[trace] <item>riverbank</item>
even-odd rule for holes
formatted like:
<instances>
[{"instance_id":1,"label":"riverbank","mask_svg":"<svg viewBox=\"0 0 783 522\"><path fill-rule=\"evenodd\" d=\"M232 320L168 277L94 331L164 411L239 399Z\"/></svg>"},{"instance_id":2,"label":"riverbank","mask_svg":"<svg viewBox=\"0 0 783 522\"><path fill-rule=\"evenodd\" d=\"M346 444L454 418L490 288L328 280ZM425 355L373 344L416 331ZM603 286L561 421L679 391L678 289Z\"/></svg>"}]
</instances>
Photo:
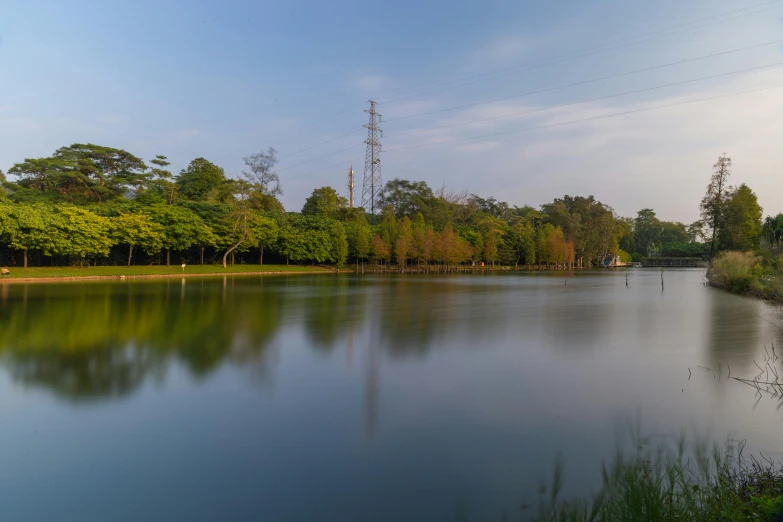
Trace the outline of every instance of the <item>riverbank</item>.
<instances>
[{"instance_id":1,"label":"riverbank","mask_svg":"<svg viewBox=\"0 0 783 522\"><path fill-rule=\"evenodd\" d=\"M318 274L334 273L334 269L322 267L293 265L237 265L224 268L220 265L188 265L184 269L180 266L133 266L129 267L117 266L96 266L83 268L75 267L46 267L10 268L11 276L0 277L0 283L45 282L57 282L89 280L141 279L222 276L263 275Z\"/></svg>"},{"instance_id":2,"label":"riverbank","mask_svg":"<svg viewBox=\"0 0 783 522\"><path fill-rule=\"evenodd\" d=\"M762 258L751 253L733 252L722 253L713 260L706 274L707 281L711 286L739 294L757 297L779 303L783 303L783 275L780 268L780 261L763 262Z\"/></svg>"}]
</instances>

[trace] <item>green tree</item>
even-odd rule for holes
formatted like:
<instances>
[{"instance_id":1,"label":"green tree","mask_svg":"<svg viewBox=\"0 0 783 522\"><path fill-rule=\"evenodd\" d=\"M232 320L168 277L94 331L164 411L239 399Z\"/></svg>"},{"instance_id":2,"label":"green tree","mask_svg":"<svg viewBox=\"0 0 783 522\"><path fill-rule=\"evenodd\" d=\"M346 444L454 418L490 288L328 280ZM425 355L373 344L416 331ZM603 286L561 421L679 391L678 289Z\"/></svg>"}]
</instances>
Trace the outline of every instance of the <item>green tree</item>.
<instances>
[{"instance_id":1,"label":"green tree","mask_svg":"<svg viewBox=\"0 0 783 522\"><path fill-rule=\"evenodd\" d=\"M306 200L301 212L304 215L314 216L332 219L336 218L339 210L347 206L347 199L341 196L331 187L326 186L320 188L314 189L311 195Z\"/></svg>"},{"instance_id":2,"label":"green tree","mask_svg":"<svg viewBox=\"0 0 783 522\"><path fill-rule=\"evenodd\" d=\"M638 211L637 216L634 220L634 235L636 251L646 256L650 255L650 252L661 246L660 238L661 234L661 223L652 209L647 208Z\"/></svg>"},{"instance_id":3,"label":"green tree","mask_svg":"<svg viewBox=\"0 0 783 522\"><path fill-rule=\"evenodd\" d=\"M129 245L127 266L131 267L133 251L136 246L141 248L151 255L159 252L164 240L164 227L153 221L146 213L124 213L111 218L111 238L118 243Z\"/></svg>"},{"instance_id":4,"label":"green tree","mask_svg":"<svg viewBox=\"0 0 783 522\"><path fill-rule=\"evenodd\" d=\"M527 264L535 264L535 233L533 225L530 221L522 217L517 217L513 222L509 228L510 243L512 247L515 258L515 268L517 268L521 259Z\"/></svg>"},{"instance_id":5,"label":"green tree","mask_svg":"<svg viewBox=\"0 0 783 522\"><path fill-rule=\"evenodd\" d=\"M108 256L110 249L115 243L110 233L111 229L111 222L109 218L97 215L86 209L71 205L59 205L54 208L50 231L52 242L54 246L54 253L78 258L81 266L83 259Z\"/></svg>"},{"instance_id":6,"label":"green tree","mask_svg":"<svg viewBox=\"0 0 783 522\"><path fill-rule=\"evenodd\" d=\"M435 197L431 188L423 181L415 182L399 179L394 179L387 182L378 198L377 205L379 208L392 207L397 217L401 218L405 216L414 217L417 213L428 214L431 208L435 203Z\"/></svg>"},{"instance_id":7,"label":"green tree","mask_svg":"<svg viewBox=\"0 0 783 522\"><path fill-rule=\"evenodd\" d=\"M538 263L550 263L554 257L554 253L552 247L552 237L555 235L556 227L550 223L544 223L536 229L536 255Z\"/></svg>"},{"instance_id":8,"label":"green tree","mask_svg":"<svg viewBox=\"0 0 783 522\"><path fill-rule=\"evenodd\" d=\"M344 266L348 253L348 243L345 229L342 223L338 221L333 221L331 233L331 252L330 258L340 269Z\"/></svg>"},{"instance_id":9,"label":"green tree","mask_svg":"<svg viewBox=\"0 0 783 522\"><path fill-rule=\"evenodd\" d=\"M731 173L732 160L723 153L713 167L713 173L705 195L701 202L701 217L705 227L709 229L710 238L710 260L714 257L717 238L723 226L725 219L725 211L727 195L732 190L727 183Z\"/></svg>"},{"instance_id":10,"label":"green tree","mask_svg":"<svg viewBox=\"0 0 783 522\"><path fill-rule=\"evenodd\" d=\"M274 173L274 168L277 163L276 149L270 147L266 153L257 153L242 159L249 170L243 171L243 175L251 184L255 185L262 194L268 196L275 197L282 194L278 174Z\"/></svg>"},{"instance_id":11,"label":"green tree","mask_svg":"<svg viewBox=\"0 0 783 522\"><path fill-rule=\"evenodd\" d=\"M176 182L179 188L179 192L186 198L196 201L214 201L220 199L220 192L227 180L223 169L205 159L200 157L191 161L187 168L182 170L177 178Z\"/></svg>"},{"instance_id":12,"label":"green tree","mask_svg":"<svg viewBox=\"0 0 783 522\"><path fill-rule=\"evenodd\" d=\"M603 257L607 252L618 247L617 242L622 231L622 227L617 227L615 217L610 207L598 201L592 196L584 197L578 196L574 197L566 195L561 199L557 199L552 203L543 205L542 210L545 215L544 220L561 229L564 234L564 240L568 243L572 243L579 266L584 266L586 260L586 266L592 266L594 259Z\"/></svg>"},{"instance_id":13,"label":"green tree","mask_svg":"<svg viewBox=\"0 0 783 522\"><path fill-rule=\"evenodd\" d=\"M347 231L349 247L349 254L356 260L357 270L359 263L368 258L370 253L371 235L371 230L365 216L364 212L357 212L353 218L353 220L347 223L348 231Z\"/></svg>"},{"instance_id":14,"label":"green tree","mask_svg":"<svg viewBox=\"0 0 783 522\"><path fill-rule=\"evenodd\" d=\"M141 189L145 187L149 179L146 166L142 160L124 150L91 144L76 144L58 149L51 158L26 159L23 163L15 164L8 172L20 177L19 185L46 193L52 193L71 201L83 202L92 201L100 202L125 195L128 191Z\"/></svg>"},{"instance_id":15,"label":"green tree","mask_svg":"<svg viewBox=\"0 0 783 522\"><path fill-rule=\"evenodd\" d=\"M686 243L690 240L691 236L686 225L679 222L661 221L660 224L661 229L660 232L660 244L662 248L669 243Z\"/></svg>"},{"instance_id":16,"label":"green tree","mask_svg":"<svg viewBox=\"0 0 783 522\"><path fill-rule=\"evenodd\" d=\"M213 233L201 217L191 210L185 207L170 205L150 205L144 209L154 222L160 225L163 232L161 246L166 252L166 266L170 266L170 254L172 250L177 251L188 250L192 245L214 244Z\"/></svg>"},{"instance_id":17,"label":"green tree","mask_svg":"<svg viewBox=\"0 0 783 522\"><path fill-rule=\"evenodd\" d=\"M257 242L257 246L259 249L259 264L263 266L263 257L265 248L272 245L277 241L279 233L279 225L274 219L257 214L252 224L252 229L253 235Z\"/></svg>"},{"instance_id":18,"label":"green tree","mask_svg":"<svg viewBox=\"0 0 783 522\"><path fill-rule=\"evenodd\" d=\"M719 234L719 243L722 249L747 251L757 249L760 243L762 228L762 209L759 205L755 194L746 184L742 184L727 195L722 220L722 227Z\"/></svg>"},{"instance_id":19,"label":"green tree","mask_svg":"<svg viewBox=\"0 0 783 522\"><path fill-rule=\"evenodd\" d=\"M770 246L770 250L775 251L776 248L777 257L781 255L781 245L783 242L783 213L780 213L775 216L769 216L765 219L762 230L763 236ZM2 229L1 224L0 226L0 232Z\"/></svg>"},{"instance_id":20,"label":"green tree","mask_svg":"<svg viewBox=\"0 0 783 522\"><path fill-rule=\"evenodd\" d=\"M286 259L286 265L291 261L295 262L306 259L307 249L305 231L294 224L287 218L280 230L279 234L278 247L280 252Z\"/></svg>"},{"instance_id":21,"label":"green tree","mask_svg":"<svg viewBox=\"0 0 783 522\"><path fill-rule=\"evenodd\" d=\"M241 247L246 247L257 245L258 241L254 234L254 225L257 220L257 213L252 207L250 197L252 186L244 180L235 180L225 185L230 188L231 195L226 204L228 208L226 216L226 229L230 231L227 237L229 245L222 258L222 265L226 269L228 256Z\"/></svg>"},{"instance_id":22,"label":"green tree","mask_svg":"<svg viewBox=\"0 0 783 522\"><path fill-rule=\"evenodd\" d=\"M50 250L52 246L48 226L48 220L49 212L47 207L43 205L9 204L11 205L2 205L6 208L3 229L1 230L3 239L11 249L22 251L23 257L23 267L28 268L28 252L33 249Z\"/></svg>"},{"instance_id":23,"label":"green tree","mask_svg":"<svg viewBox=\"0 0 783 522\"><path fill-rule=\"evenodd\" d=\"M427 227L424 216L421 212L417 212L414 220L412 234L412 241L413 245L412 249L416 256L418 262L427 262L429 258L428 256L427 243Z\"/></svg>"},{"instance_id":24,"label":"green tree","mask_svg":"<svg viewBox=\"0 0 783 522\"><path fill-rule=\"evenodd\" d=\"M383 208L381 215L381 222L378 229L381 238L389 249L389 255L391 255L391 249L396 240L397 228L398 228L396 216L393 209L390 205Z\"/></svg>"},{"instance_id":25,"label":"green tree","mask_svg":"<svg viewBox=\"0 0 783 522\"><path fill-rule=\"evenodd\" d=\"M697 242L704 237L704 225L701 220L697 220L686 227L686 232L691 243Z\"/></svg>"},{"instance_id":26,"label":"green tree","mask_svg":"<svg viewBox=\"0 0 783 522\"><path fill-rule=\"evenodd\" d=\"M152 178L150 182L150 187L154 192L165 200L169 205L173 205L178 193L179 187L173 180L173 174L167 168L170 164L165 156L157 155L150 163L155 166L151 168Z\"/></svg>"},{"instance_id":27,"label":"green tree","mask_svg":"<svg viewBox=\"0 0 783 522\"><path fill-rule=\"evenodd\" d=\"M331 258L332 250L332 222L294 214L288 214L281 228L278 243L279 252L286 257L287 261L299 262L306 261L321 263Z\"/></svg>"},{"instance_id":28,"label":"green tree","mask_svg":"<svg viewBox=\"0 0 783 522\"><path fill-rule=\"evenodd\" d=\"M395 253L395 257L398 265L400 265L401 270L404 270L407 261L414 247L413 240L413 235L412 224L407 215L400 220L394 249Z\"/></svg>"},{"instance_id":29,"label":"green tree","mask_svg":"<svg viewBox=\"0 0 783 522\"><path fill-rule=\"evenodd\" d=\"M204 255L206 247L214 247L218 249L228 248L231 238L231 224L228 217L229 209L226 205L213 202L204 202L182 201L182 206L191 210L199 216L207 226L211 232L209 235L200 237L196 244L200 247L200 263L204 265Z\"/></svg>"},{"instance_id":30,"label":"green tree","mask_svg":"<svg viewBox=\"0 0 783 522\"><path fill-rule=\"evenodd\" d=\"M490 216L485 216L480 223L484 240L484 252L486 261L493 267L494 267L498 257L498 253L500 248L503 243L503 238L505 234L507 227L506 223L496 217Z\"/></svg>"}]
</instances>

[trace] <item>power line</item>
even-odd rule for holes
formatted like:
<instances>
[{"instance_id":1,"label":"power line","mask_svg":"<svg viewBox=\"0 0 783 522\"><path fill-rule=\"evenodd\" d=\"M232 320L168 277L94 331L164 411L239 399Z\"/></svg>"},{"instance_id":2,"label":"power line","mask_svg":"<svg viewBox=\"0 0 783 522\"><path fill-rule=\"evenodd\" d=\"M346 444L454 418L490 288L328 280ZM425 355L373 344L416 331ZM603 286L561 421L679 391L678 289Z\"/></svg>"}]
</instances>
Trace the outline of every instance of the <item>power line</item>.
<instances>
[{"instance_id":1,"label":"power line","mask_svg":"<svg viewBox=\"0 0 783 522\"><path fill-rule=\"evenodd\" d=\"M335 151L331 153L327 154L305 161L292 165L282 168L276 170L278 173L283 171L324 158L352 149L359 146L365 142L360 142L349 147Z\"/></svg>"},{"instance_id":2,"label":"power line","mask_svg":"<svg viewBox=\"0 0 783 522\"><path fill-rule=\"evenodd\" d=\"M711 26L768 11L780 7L776 5L768 8L713 22L697 27L676 31L631 43L588 52L581 51L572 52L526 63L516 66L483 73L441 84L435 84L429 87L421 89L410 96L392 97L396 99L385 99L383 103L397 102L421 95L432 94L455 88L471 85L485 81L563 63L577 59L602 53L607 51L619 49L693 30ZM781 0L773 0L760 5L766 5L779 2ZM588 51L609 45L609 44L588 48ZM460 83L465 81L476 78L474 82ZM539 63L521 70L515 69ZM564 58L553 62L547 61L563 57ZM445 86L439 89L433 89L441 85ZM582 53L575 56L571 56L578 53Z\"/></svg>"},{"instance_id":3,"label":"power line","mask_svg":"<svg viewBox=\"0 0 783 522\"><path fill-rule=\"evenodd\" d=\"M455 143L473 140L517 133L526 131L543 129L563 125L586 122L601 119L605 119L625 115L644 112L705 101L709 101L779 88L783 87L783 84L773 86L704 98L651 107L592 117L544 125L482 135L426 144L401 147L387 150L387 153L397 152L401 151Z\"/></svg>"},{"instance_id":4,"label":"power line","mask_svg":"<svg viewBox=\"0 0 783 522\"><path fill-rule=\"evenodd\" d=\"M726 12L720 14L691 21L666 28L639 34L639 35L616 40L582 50L552 56L514 66L478 74L446 82L425 86L406 92L387 96L381 99L383 102L394 101L400 101L407 98L400 98L396 100L390 100L390 98L395 98L445 85L449 85L485 76L489 76L497 73L511 70L545 61L567 57L576 54L582 53L586 50L593 50L623 42L690 25L702 22L767 5L779 3L782 0L772 0L752 5L744 8ZM281 141L289 140L303 135L305 131L319 124L351 111L363 105L355 105L336 113L331 116L318 120L308 125L298 133L282 139ZM293 156L305 151L357 132L361 129L356 130L327 140L283 156L285 158ZM696 28L697 29L747 16L759 13L773 9L778 6L774 6L770 8L744 14L740 16L724 20L722 20ZM233 153L213 158L216 161L233 155ZM448 88L453 88L460 87L464 85L471 85L479 82L473 82L461 85L454 85ZM572 59L591 55L598 52L573 57ZM442 89L422 94L429 94L447 89ZM563 62L556 62L552 64L545 64L538 66L540 67ZM605 49L601 52L619 48L618 46L610 49ZM515 72L524 72L532 69L526 69L524 70ZM671 33L663 36L667 36L679 33ZM415 117L413 116L407 116L404 118ZM480 81L488 80L492 77Z\"/></svg>"},{"instance_id":5,"label":"power line","mask_svg":"<svg viewBox=\"0 0 783 522\"><path fill-rule=\"evenodd\" d=\"M776 3L781 0L771 0L762 3L704 18L699 19L674 26L645 33L634 36L612 41L585 49L581 51L573 51L540 59L510 67L503 68L492 71L481 73L455 80L438 84L433 84L402 93L387 96L380 99L393 98L424 90L442 85L452 84L482 76L493 74L541 62L572 55L587 50L591 50L615 44L669 30L709 20L774 3Z\"/></svg>"},{"instance_id":6,"label":"power line","mask_svg":"<svg viewBox=\"0 0 783 522\"><path fill-rule=\"evenodd\" d=\"M667 63L596 78L552 87L527 92L480 102L473 103L441 109L420 113L392 118L384 120L385 124L391 122L445 112L488 104L552 91L616 78L669 67L729 54L776 44L783 43L783 39L772 41L701 56Z\"/></svg>"},{"instance_id":7,"label":"power line","mask_svg":"<svg viewBox=\"0 0 783 522\"><path fill-rule=\"evenodd\" d=\"M335 141L341 138L349 136L363 129L359 128L349 132L326 140L285 155L277 159L287 159L293 156L295 156L303 152L327 143ZM215 157L213 157L211 161L217 161L223 158L231 156L240 156L240 154L232 154L234 153Z\"/></svg>"},{"instance_id":8,"label":"power line","mask_svg":"<svg viewBox=\"0 0 783 522\"><path fill-rule=\"evenodd\" d=\"M363 128L358 128L346 133L329 139L315 144L285 155L284 158L288 158L297 155L302 152L306 151L324 144L332 142L337 140L341 138L349 136L363 130Z\"/></svg>"},{"instance_id":9,"label":"power line","mask_svg":"<svg viewBox=\"0 0 783 522\"><path fill-rule=\"evenodd\" d=\"M783 62L776 62L771 64L724 73L693 79L634 90L573 102L534 109L518 112L504 114L491 117L445 125L413 130L389 135L389 137L393 137L407 135L415 133L454 127L489 121L565 107L638 93L651 91L668 87L676 86L748 72L782 66Z\"/></svg>"},{"instance_id":10,"label":"power line","mask_svg":"<svg viewBox=\"0 0 783 522\"><path fill-rule=\"evenodd\" d=\"M600 53L606 51L620 48L625 46L614 47L591 53L583 54L553 63L545 63L538 66L497 76L493 76L473 82L457 85L451 85L457 83L476 78L493 75L497 73L511 70L541 62L569 56L580 53L584 53L584 50L580 51L574 51L537 60L514 66L478 74L455 80L438 84L434 84L396 95L391 95L384 98L383 101L400 101L410 97L400 98L393 100L389 99L445 85L450 85L449 87L429 92L425 92L421 94L430 94L453 88L470 85L510 74L514 74L517 72L524 72L546 66L553 65L574 59ZM616 40L599 45L587 48L588 51L600 48L670 30L702 22L767 5L779 3L782 0L772 0L762 3L704 18L653 31L622 39ZM362 105L356 105L338 112L326 118L321 119L307 126L298 133L287 137L281 141L289 140L303 135L305 130L309 129L319 124L360 107ZM316 147L353 134L362 129L357 129L350 132L346 133L298 150L292 153L284 155L283 158L288 158ZM774 6L769 8L744 14L736 17L718 21L695 28L696 29L725 22L771 10L778 6ZM430 112L391 119L386 121L394 121L443 111L432 111ZM671 35L680 33L685 31L679 31L657 37L629 44L632 45ZM522 96L559 88L563 88L568 86L564 86L523 94L517 96ZM216 161L234 155L228 154L212 159ZM594 81L599 81L600 79L581 82L571 85L577 85ZM494 101L499 101L514 97L502 98ZM468 107L479 104L473 104L461 107ZM700 58L685 61L694 61L702 58ZM610 78L618 76L610 76L602 79ZM480 103L492 103L492 101L488 101ZM716 56L723 53L718 54L709 56ZM453 109L444 109L444 111ZM659 66L664 67L669 65Z\"/></svg>"},{"instance_id":11,"label":"power line","mask_svg":"<svg viewBox=\"0 0 783 522\"><path fill-rule=\"evenodd\" d=\"M777 62L762 66L733 71L705 77L640 89L628 91L600 97L524 111L504 114L492 117L421 129L392 134L391 137L408 135L414 133L454 127L538 112L606 99L680 85L768 68L780 66L783 62ZM617 77L670 66L681 62L670 63L604 77L567 85L573 86ZM278 172L316 161L358 147L362 143L358 143L348 147L315 158L279 169ZM783 42L782 40L775 41L686 60L688 62L753 48ZM480 105L494 102L484 102L446 109L432 112L441 112ZM532 93L525 93L519 95L503 98L498 101L521 97ZM561 86L534 92L542 92L565 87ZM395 118L386 122L399 120L404 118ZM343 137L354 133L349 133L338 137ZM326 141L333 141L337 138Z\"/></svg>"},{"instance_id":12,"label":"power line","mask_svg":"<svg viewBox=\"0 0 783 522\"><path fill-rule=\"evenodd\" d=\"M357 157L345 160L330 166L314 170L295 176L286 179L289 181L317 173L340 166L353 161L357 161L364 158L364 156Z\"/></svg>"},{"instance_id":13,"label":"power line","mask_svg":"<svg viewBox=\"0 0 783 522\"><path fill-rule=\"evenodd\" d=\"M538 126L470 137L427 144L401 147L384 151L389 153L455 143L479 139L511 134L533 130L537 130L571 124L580 123L638 113L684 105L726 98L759 92L774 89L783 88L783 84L772 86L697 99L651 107L592 117ZM301 174L287 179L292 180L314 174L352 162L363 158L363 156L347 159L330 166L306 172Z\"/></svg>"}]
</instances>

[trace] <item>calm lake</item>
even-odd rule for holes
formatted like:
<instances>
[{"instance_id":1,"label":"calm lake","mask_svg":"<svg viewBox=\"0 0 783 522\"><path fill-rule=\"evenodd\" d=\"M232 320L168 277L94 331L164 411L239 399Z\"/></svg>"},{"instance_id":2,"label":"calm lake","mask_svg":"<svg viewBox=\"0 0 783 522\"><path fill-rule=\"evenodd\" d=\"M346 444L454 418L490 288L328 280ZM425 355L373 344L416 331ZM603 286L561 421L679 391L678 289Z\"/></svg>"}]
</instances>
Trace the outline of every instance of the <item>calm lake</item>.
<instances>
[{"instance_id":1,"label":"calm lake","mask_svg":"<svg viewBox=\"0 0 783 522\"><path fill-rule=\"evenodd\" d=\"M783 455L783 408L767 397L755 404L754 390L726 376L752 377L773 342L783 352L774 306L704 287L702 270L666 271L662 290L659 271L636 269L626 283L624 271L602 271L575 274L404 275L245 277L0 286L0 519L19 521L259 520L270 521L405 521L500 520L504 512L517 521L523 504L538 504L539 484L550 479L558 454L565 464L566 494L586 493L596 485L602 459L610 457L626 420L640 415L644 434L666 437L685 431L723 441L731 433L748 440L748 450ZM697 366L721 369L720 376Z\"/></svg>"}]
</instances>

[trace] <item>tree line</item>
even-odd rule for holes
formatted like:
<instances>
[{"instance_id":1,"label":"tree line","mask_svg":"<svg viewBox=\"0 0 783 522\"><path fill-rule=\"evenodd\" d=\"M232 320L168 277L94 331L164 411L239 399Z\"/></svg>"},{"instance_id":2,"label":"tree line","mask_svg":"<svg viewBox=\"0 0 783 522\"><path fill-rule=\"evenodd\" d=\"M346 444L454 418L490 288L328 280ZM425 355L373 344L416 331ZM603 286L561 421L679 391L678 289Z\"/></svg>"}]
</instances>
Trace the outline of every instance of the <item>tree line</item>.
<instances>
[{"instance_id":1,"label":"tree line","mask_svg":"<svg viewBox=\"0 0 783 522\"><path fill-rule=\"evenodd\" d=\"M178 262L263 263L265 254L277 262L372 265L451 270L470 265L536 266L558 269L597 266L616 256L627 262L651 256L708 257L720 249L749 249L770 237L769 226L761 223L761 210L752 191L745 184L733 189L727 185L729 158L720 159L702 205L702 219L689 225L659 220L652 209L641 209L635 218L623 218L592 196L564 196L537 208L513 205L491 198L429 187L425 182L396 179L387 182L375 206L383 210L376 216L348 206L347 199L330 186L314 189L299 212L287 212L277 198L283 193L275 169L277 158L274 148L246 157L242 178L229 178L220 166L199 157L174 176L167 158L159 155L147 162L124 150L90 144L76 144L58 149L51 157L24 160L8 170L11 180L0 174L0 260L3 264L40 265L71 264L171 264L173 254ZM777 224L779 250L781 216L766 221Z\"/></svg>"}]
</instances>

